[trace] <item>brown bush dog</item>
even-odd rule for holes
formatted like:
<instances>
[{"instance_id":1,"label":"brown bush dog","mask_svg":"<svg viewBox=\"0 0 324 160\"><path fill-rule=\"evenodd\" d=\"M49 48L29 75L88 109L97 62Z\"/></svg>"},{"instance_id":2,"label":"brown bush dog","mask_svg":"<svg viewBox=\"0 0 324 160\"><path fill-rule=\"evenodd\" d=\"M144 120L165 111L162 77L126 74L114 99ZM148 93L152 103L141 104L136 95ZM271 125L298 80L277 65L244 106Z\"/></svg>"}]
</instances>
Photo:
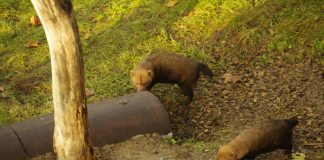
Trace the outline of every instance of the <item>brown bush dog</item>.
<instances>
[{"instance_id":1,"label":"brown bush dog","mask_svg":"<svg viewBox=\"0 0 324 160\"><path fill-rule=\"evenodd\" d=\"M192 101L194 94L192 89L195 85L199 78L201 73L210 77L214 76L213 75L212 71L204 64L177 54L167 53L157 53L149 56L132 69L130 73L131 79L138 92L139 91L150 90L154 84L159 83L163 83L178 84L181 89L183 93L189 99L183 104L188 104Z\"/></svg>"},{"instance_id":2,"label":"brown bush dog","mask_svg":"<svg viewBox=\"0 0 324 160\"><path fill-rule=\"evenodd\" d=\"M291 154L292 146L292 131L294 127L299 123L297 117L293 117L289 119L278 120L274 120L270 121L259 127L247 129L242 132L229 143L221 147L218 152L216 156L216 160L241 160L245 159L249 160L253 160L260 154L272 151L278 149L284 149L286 155Z\"/></svg>"}]
</instances>

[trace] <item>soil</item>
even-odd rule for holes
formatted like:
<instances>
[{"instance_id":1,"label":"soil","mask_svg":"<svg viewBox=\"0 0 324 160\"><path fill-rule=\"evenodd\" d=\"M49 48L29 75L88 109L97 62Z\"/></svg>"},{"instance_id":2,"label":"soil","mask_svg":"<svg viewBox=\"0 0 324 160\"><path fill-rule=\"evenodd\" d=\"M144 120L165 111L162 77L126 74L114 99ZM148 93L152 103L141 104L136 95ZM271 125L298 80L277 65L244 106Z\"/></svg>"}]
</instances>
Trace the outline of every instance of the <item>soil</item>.
<instances>
[{"instance_id":1,"label":"soil","mask_svg":"<svg viewBox=\"0 0 324 160\"><path fill-rule=\"evenodd\" d=\"M162 95L179 89L173 86L174 90L168 88L163 92L152 91L158 94L169 113L174 137L179 144L172 144L166 143L165 138L155 135L138 136L122 143L96 148L96 154L98 159L126 160L136 159L147 160L171 160L186 159L203 160L214 159L216 151L220 145L227 143L238 134L241 130L255 125L263 121L274 119L288 118L297 115L300 121L294 130L293 149L293 153L305 153L306 159L315 160L319 160L324 159L324 81L323 68L314 64L305 63L295 64L286 64L279 61L271 65L264 67L253 67L250 65L232 64L232 66L223 71L215 72L216 76L212 79L208 79L204 77L200 79L196 88L194 101L188 106L181 106L178 100L167 99ZM187 138L206 142L208 150L195 149L181 145ZM256 159L269 160L275 159L282 160L289 159L281 150L273 152L260 156ZM48 154L35 159L55 159L52 154ZM181 97L180 91L177 96Z\"/></svg>"},{"instance_id":2,"label":"soil","mask_svg":"<svg viewBox=\"0 0 324 160\"><path fill-rule=\"evenodd\" d=\"M209 159L213 156L209 154L204 154L200 151L179 146L180 145L171 145L165 142L163 137L152 135L154 136L146 135L147 136L140 135L140 137L136 136L130 140L125 142L114 145L108 145L102 148L98 149L99 153L98 155L98 159L125 160L132 160L136 159L141 160L180 160L178 159L184 160Z\"/></svg>"},{"instance_id":3,"label":"soil","mask_svg":"<svg viewBox=\"0 0 324 160\"><path fill-rule=\"evenodd\" d=\"M173 132L177 138L182 139L190 137L198 140L209 141L213 141L216 145L226 144L240 132L240 130L253 126L263 121L274 119L289 118L297 115L299 119L299 125L294 129L293 152L305 153L307 159L317 160L324 159L324 86L323 67L312 64L309 61L297 64L289 64L278 61L265 67L251 65L243 63L241 64L236 61L232 62L231 66L224 70L216 73L213 80L202 80L195 92L196 97L190 107L184 111L180 109L181 106L172 107L172 104L167 104L171 117ZM288 159L282 152L274 152L261 157L260 155L259 159ZM189 116L184 118L180 116L181 114Z\"/></svg>"},{"instance_id":4,"label":"soil","mask_svg":"<svg viewBox=\"0 0 324 160\"><path fill-rule=\"evenodd\" d=\"M179 145L172 145L165 142L165 137L158 135L154 134L152 135L138 135L124 142L111 145L107 145L99 148L95 148L95 154L97 159L104 160L196 160L201 159L206 160L213 159L213 155L211 153L207 154L198 150L186 147L182 147ZM48 154L37 157L32 160L41 160L45 159L50 160L55 160L56 158L53 153L48 153Z\"/></svg>"}]
</instances>

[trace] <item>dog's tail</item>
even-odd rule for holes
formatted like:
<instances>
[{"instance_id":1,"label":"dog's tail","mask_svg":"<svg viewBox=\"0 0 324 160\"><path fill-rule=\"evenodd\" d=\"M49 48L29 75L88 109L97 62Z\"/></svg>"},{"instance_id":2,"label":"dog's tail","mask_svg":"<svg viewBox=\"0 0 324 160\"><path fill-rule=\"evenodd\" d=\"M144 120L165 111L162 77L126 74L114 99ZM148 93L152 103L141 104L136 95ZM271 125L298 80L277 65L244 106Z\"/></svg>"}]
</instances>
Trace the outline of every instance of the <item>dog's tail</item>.
<instances>
[{"instance_id":1,"label":"dog's tail","mask_svg":"<svg viewBox=\"0 0 324 160\"><path fill-rule=\"evenodd\" d=\"M298 123L298 119L297 116L293 116L295 117L292 117L288 119L285 120L291 128L295 127Z\"/></svg>"},{"instance_id":2,"label":"dog's tail","mask_svg":"<svg viewBox=\"0 0 324 160\"><path fill-rule=\"evenodd\" d=\"M213 77L213 73L209 67L208 69L208 66L202 63L199 63L199 67L198 65L200 72L201 72L205 75L211 77Z\"/></svg>"}]
</instances>

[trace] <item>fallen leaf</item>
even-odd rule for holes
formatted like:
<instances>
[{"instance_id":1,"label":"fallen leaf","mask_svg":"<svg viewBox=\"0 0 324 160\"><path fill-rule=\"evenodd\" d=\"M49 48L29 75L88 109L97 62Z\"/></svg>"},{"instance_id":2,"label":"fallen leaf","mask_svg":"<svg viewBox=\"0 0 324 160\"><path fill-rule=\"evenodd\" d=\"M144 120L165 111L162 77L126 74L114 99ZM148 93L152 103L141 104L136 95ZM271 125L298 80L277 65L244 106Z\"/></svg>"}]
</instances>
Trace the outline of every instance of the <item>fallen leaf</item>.
<instances>
[{"instance_id":1,"label":"fallen leaf","mask_svg":"<svg viewBox=\"0 0 324 160\"><path fill-rule=\"evenodd\" d=\"M264 97L268 96L267 95L267 93L265 92L261 92L261 96Z\"/></svg>"},{"instance_id":2,"label":"fallen leaf","mask_svg":"<svg viewBox=\"0 0 324 160\"><path fill-rule=\"evenodd\" d=\"M265 74L265 71L258 71L257 74L258 79L259 78L263 78Z\"/></svg>"},{"instance_id":3,"label":"fallen leaf","mask_svg":"<svg viewBox=\"0 0 324 160\"><path fill-rule=\"evenodd\" d=\"M265 73L265 71L261 70L257 70L253 71L253 76L260 79L264 77Z\"/></svg>"},{"instance_id":4,"label":"fallen leaf","mask_svg":"<svg viewBox=\"0 0 324 160\"><path fill-rule=\"evenodd\" d=\"M274 31L271 29L269 29L270 34L273 35L274 35Z\"/></svg>"},{"instance_id":5,"label":"fallen leaf","mask_svg":"<svg viewBox=\"0 0 324 160\"><path fill-rule=\"evenodd\" d=\"M239 64L239 59L237 57L233 57L232 59L232 63L235 64Z\"/></svg>"},{"instance_id":6,"label":"fallen leaf","mask_svg":"<svg viewBox=\"0 0 324 160\"><path fill-rule=\"evenodd\" d=\"M177 0L169 0L167 4L165 5L168 7L173 7L177 4Z\"/></svg>"},{"instance_id":7,"label":"fallen leaf","mask_svg":"<svg viewBox=\"0 0 324 160\"><path fill-rule=\"evenodd\" d=\"M320 142L324 142L323 141L322 137L316 137L316 140Z\"/></svg>"},{"instance_id":8,"label":"fallen leaf","mask_svg":"<svg viewBox=\"0 0 324 160\"><path fill-rule=\"evenodd\" d=\"M306 107L307 112L309 113L313 113L313 109L310 107Z\"/></svg>"},{"instance_id":9,"label":"fallen leaf","mask_svg":"<svg viewBox=\"0 0 324 160\"><path fill-rule=\"evenodd\" d=\"M231 91L225 90L223 92L222 90L222 95L228 95L230 92Z\"/></svg>"},{"instance_id":10,"label":"fallen leaf","mask_svg":"<svg viewBox=\"0 0 324 160\"><path fill-rule=\"evenodd\" d=\"M0 92L4 92L4 87L2 86L0 86Z\"/></svg>"},{"instance_id":11,"label":"fallen leaf","mask_svg":"<svg viewBox=\"0 0 324 160\"><path fill-rule=\"evenodd\" d=\"M313 61L312 62L312 58L309 57L306 61L305 63L308 65L311 65Z\"/></svg>"},{"instance_id":12,"label":"fallen leaf","mask_svg":"<svg viewBox=\"0 0 324 160\"><path fill-rule=\"evenodd\" d=\"M312 120L307 120L306 123L306 125L311 126L312 124Z\"/></svg>"},{"instance_id":13,"label":"fallen leaf","mask_svg":"<svg viewBox=\"0 0 324 160\"><path fill-rule=\"evenodd\" d=\"M87 88L85 88L86 98L88 98L96 94L95 93L94 91Z\"/></svg>"},{"instance_id":14,"label":"fallen leaf","mask_svg":"<svg viewBox=\"0 0 324 160\"><path fill-rule=\"evenodd\" d=\"M32 16L30 20L30 23L35 26L37 26L41 25L41 22L37 16Z\"/></svg>"},{"instance_id":15,"label":"fallen leaf","mask_svg":"<svg viewBox=\"0 0 324 160\"><path fill-rule=\"evenodd\" d=\"M183 29L188 28L184 25L179 25L178 27L179 29Z\"/></svg>"},{"instance_id":16,"label":"fallen leaf","mask_svg":"<svg viewBox=\"0 0 324 160\"><path fill-rule=\"evenodd\" d=\"M226 83L230 82L235 83L240 80L241 80L242 76L237 75L233 75L230 73L226 73L223 75L224 81L224 83Z\"/></svg>"},{"instance_id":17,"label":"fallen leaf","mask_svg":"<svg viewBox=\"0 0 324 160\"><path fill-rule=\"evenodd\" d=\"M26 44L24 46L28 48L34 48L38 47L40 42L38 41L31 41Z\"/></svg>"}]
</instances>

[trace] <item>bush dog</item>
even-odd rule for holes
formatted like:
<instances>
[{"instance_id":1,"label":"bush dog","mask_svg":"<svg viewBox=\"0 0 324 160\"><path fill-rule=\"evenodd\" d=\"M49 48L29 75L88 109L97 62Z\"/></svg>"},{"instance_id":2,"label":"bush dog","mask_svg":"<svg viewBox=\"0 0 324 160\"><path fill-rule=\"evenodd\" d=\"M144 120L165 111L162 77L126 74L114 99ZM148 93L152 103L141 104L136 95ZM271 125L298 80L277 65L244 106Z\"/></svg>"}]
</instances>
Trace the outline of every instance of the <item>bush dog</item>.
<instances>
[{"instance_id":1,"label":"bush dog","mask_svg":"<svg viewBox=\"0 0 324 160\"><path fill-rule=\"evenodd\" d=\"M154 84L159 83L164 83L177 84L181 89L184 95L188 98L183 104L188 104L192 101L194 94L192 89L195 85L199 78L201 73L210 77L214 76L213 75L212 71L204 64L178 54L166 53L157 53L149 56L133 68L130 72L131 79L138 92L139 91L150 90Z\"/></svg>"},{"instance_id":2,"label":"bush dog","mask_svg":"<svg viewBox=\"0 0 324 160\"><path fill-rule=\"evenodd\" d=\"M289 119L278 120L274 120L270 121L259 127L244 130L235 138L229 143L221 147L218 152L216 156L216 160L242 160L244 159L253 160L260 154L272 151L276 149L284 149L286 154L290 155L292 147L292 131L294 127L299 123L297 117L293 117Z\"/></svg>"}]
</instances>

